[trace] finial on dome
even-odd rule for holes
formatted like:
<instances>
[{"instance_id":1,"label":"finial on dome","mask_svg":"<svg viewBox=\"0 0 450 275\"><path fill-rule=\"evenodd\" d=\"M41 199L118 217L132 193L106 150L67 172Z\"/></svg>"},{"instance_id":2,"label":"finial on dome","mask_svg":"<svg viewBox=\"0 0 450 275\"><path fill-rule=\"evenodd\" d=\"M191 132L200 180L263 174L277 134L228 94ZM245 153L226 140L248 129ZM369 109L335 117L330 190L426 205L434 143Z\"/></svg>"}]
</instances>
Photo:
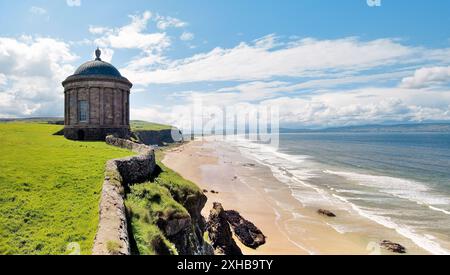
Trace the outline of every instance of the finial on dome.
<instances>
[{"instance_id":1,"label":"finial on dome","mask_svg":"<svg viewBox=\"0 0 450 275\"><path fill-rule=\"evenodd\" d=\"M101 57L100 59L101 53L101 51L98 46L95 52L96 58L95 60L101 61Z\"/></svg>"}]
</instances>

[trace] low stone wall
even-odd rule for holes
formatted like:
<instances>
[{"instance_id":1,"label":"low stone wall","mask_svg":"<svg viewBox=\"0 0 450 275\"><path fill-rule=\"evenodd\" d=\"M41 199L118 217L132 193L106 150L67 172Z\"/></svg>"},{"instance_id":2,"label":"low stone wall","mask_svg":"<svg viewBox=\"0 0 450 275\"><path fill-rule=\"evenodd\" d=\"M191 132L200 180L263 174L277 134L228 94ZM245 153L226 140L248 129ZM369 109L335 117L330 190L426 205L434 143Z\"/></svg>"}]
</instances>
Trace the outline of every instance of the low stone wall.
<instances>
[{"instance_id":1,"label":"low stone wall","mask_svg":"<svg viewBox=\"0 0 450 275\"><path fill-rule=\"evenodd\" d=\"M114 136L108 136L106 139L106 143L111 145L130 150L140 155L136 156L114 160L118 170L122 178L122 183L125 184L135 183L139 183L147 181L153 172L156 164L155 159L154 151L151 147L141 144L136 143L131 141L113 137Z\"/></svg>"},{"instance_id":2,"label":"low stone wall","mask_svg":"<svg viewBox=\"0 0 450 275\"><path fill-rule=\"evenodd\" d=\"M130 150L139 155L121 159L111 160L107 162L105 172L105 177L102 190L99 215L99 224L97 233L94 242L92 255L130 255L129 233L128 235L126 211L124 203L124 197L125 193L124 188L127 184L143 182L149 179L154 170L156 164L154 151L151 147L111 136L106 137L106 143L111 145Z\"/></svg>"}]
</instances>

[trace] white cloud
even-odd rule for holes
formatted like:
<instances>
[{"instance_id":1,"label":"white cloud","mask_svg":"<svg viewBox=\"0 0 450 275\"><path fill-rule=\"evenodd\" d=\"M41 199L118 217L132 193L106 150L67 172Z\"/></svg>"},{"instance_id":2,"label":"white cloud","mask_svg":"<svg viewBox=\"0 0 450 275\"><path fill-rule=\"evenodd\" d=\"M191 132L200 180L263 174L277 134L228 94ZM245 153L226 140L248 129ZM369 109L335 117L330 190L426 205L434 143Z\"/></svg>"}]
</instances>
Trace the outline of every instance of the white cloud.
<instances>
[{"instance_id":1,"label":"white cloud","mask_svg":"<svg viewBox=\"0 0 450 275\"><path fill-rule=\"evenodd\" d=\"M43 8L34 6L33 6L30 8L30 12L37 15L43 15L47 14L47 10Z\"/></svg>"},{"instance_id":2,"label":"white cloud","mask_svg":"<svg viewBox=\"0 0 450 275\"><path fill-rule=\"evenodd\" d=\"M327 88L332 89L338 89L343 85L352 85L359 84L363 86L371 85L372 83L376 83L379 85L389 81L395 81L411 73L407 71L398 71L400 72L385 73L355 76L345 76L337 78L325 78L317 79L296 83L281 81L253 81L242 83L236 86L222 88L217 90L217 92L205 93L214 97L214 95L220 94L222 101L228 102L228 104L233 104L246 101L258 102L262 100L281 96L285 93L300 95L306 92L311 92Z\"/></svg>"},{"instance_id":3,"label":"white cloud","mask_svg":"<svg viewBox=\"0 0 450 275\"><path fill-rule=\"evenodd\" d=\"M194 37L195 37L193 33L189 32L182 32L184 33L180 36L180 40L185 41L190 41L194 39Z\"/></svg>"},{"instance_id":4,"label":"white cloud","mask_svg":"<svg viewBox=\"0 0 450 275\"><path fill-rule=\"evenodd\" d=\"M201 97L205 106L246 106L252 103L279 107L282 125L305 127L336 126L390 122L410 122L450 120L450 90L433 91L414 88L395 87L400 80L412 74L418 65L430 63L444 63L448 61L450 51L443 49L435 50L402 45L398 40L386 39L363 41L356 38L348 38L332 40L300 39L296 38L287 43L280 42L273 34L249 43L242 43L233 48L227 49L217 48L211 51L180 60L167 61L165 66L152 70L143 63L138 66L133 61L122 71L137 84L177 84L194 82L206 88L208 83L215 81L237 81L238 85L209 90L183 92L178 94L178 100L183 102L170 109L155 105L132 110L138 119L147 119L157 118L159 122L181 125L183 114L190 112L191 96ZM444 82L446 69L433 70L433 76L425 79Z\"/></svg>"},{"instance_id":5,"label":"white cloud","mask_svg":"<svg viewBox=\"0 0 450 275\"><path fill-rule=\"evenodd\" d=\"M93 34L101 34L111 31L111 29L104 27L93 26L89 26L89 32Z\"/></svg>"},{"instance_id":6,"label":"white cloud","mask_svg":"<svg viewBox=\"0 0 450 275\"><path fill-rule=\"evenodd\" d=\"M165 30L169 28L179 28L187 26L187 23L177 18L175 18L168 16L163 16L157 15L155 18L156 24L158 29L163 30Z\"/></svg>"},{"instance_id":7,"label":"white cloud","mask_svg":"<svg viewBox=\"0 0 450 275\"><path fill-rule=\"evenodd\" d=\"M0 116L16 116L61 115L63 106L62 102L63 92L61 81L74 72L74 67L69 64L78 57L71 53L68 43L50 38L42 38L24 37L16 38L0 37L0 69L5 80L0 87Z\"/></svg>"},{"instance_id":8,"label":"white cloud","mask_svg":"<svg viewBox=\"0 0 450 275\"><path fill-rule=\"evenodd\" d=\"M450 83L450 66L445 67L431 67L423 68L416 70L413 76L407 77L402 79L401 86L407 88L422 88L436 86L445 85Z\"/></svg>"},{"instance_id":9,"label":"white cloud","mask_svg":"<svg viewBox=\"0 0 450 275\"><path fill-rule=\"evenodd\" d=\"M145 32L149 21L152 17L151 12L147 11L139 15L130 15L131 23L119 28L109 28L94 26L90 26L89 31L93 34L102 34L102 36L94 41L98 45L102 47L107 47L121 49L141 49L145 54L149 54L161 51L169 46L170 46L170 40L166 33L162 33L158 32L154 33L149 33Z\"/></svg>"},{"instance_id":10,"label":"white cloud","mask_svg":"<svg viewBox=\"0 0 450 275\"><path fill-rule=\"evenodd\" d=\"M450 120L450 90L443 92L435 92L425 93L421 90L417 90L390 88L365 88L355 90L332 92L325 92L315 93L302 97L282 97L261 102L263 105L276 106L280 107L280 118L283 124L289 124L307 126L333 126L367 124L389 122L417 122L439 120Z\"/></svg>"},{"instance_id":11,"label":"white cloud","mask_svg":"<svg viewBox=\"0 0 450 275\"><path fill-rule=\"evenodd\" d=\"M229 49L216 48L207 53L198 54L189 58L173 61L163 68L152 70L145 68L134 70L129 67L123 70L136 82L144 85L152 83L177 83L211 81L236 81L266 80L276 77L322 77L332 74L340 73L351 74L355 72L393 65L406 64L420 57L422 49L405 46L393 40L387 39L381 39L369 41L361 41L355 38L348 38L333 40L302 39L287 43L280 43L274 35L269 35L250 44L242 42L236 47Z\"/></svg>"},{"instance_id":12,"label":"white cloud","mask_svg":"<svg viewBox=\"0 0 450 275\"><path fill-rule=\"evenodd\" d=\"M1 73L0 74L0 86L4 85L8 82L7 81L6 75L5 75Z\"/></svg>"},{"instance_id":13,"label":"white cloud","mask_svg":"<svg viewBox=\"0 0 450 275\"><path fill-rule=\"evenodd\" d=\"M282 126L301 127L328 127L350 125L372 124L389 122L394 123L434 121L450 120L450 90L442 91L423 91L419 89L385 88L362 88L351 90L327 91L315 92L293 97L284 96L261 101L259 106L268 106L279 109L280 115L280 122ZM132 118L147 120L156 120L161 123L168 123L178 126L182 125L183 121L192 109L192 99L188 97L183 104L176 105L171 108L165 106L153 105L146 107L132 109ZM224 92L198 93L191 93L197 97L201 97L203 106L208 107L216 106L220 109L225 106L235 106L245 108L250 105L244 95L241 99L234 94L223 91ZM243 90L253 87L274 88L285 85L281 82L265 83L257 82L247 85Z\"/></svg>"},{"instance_id":14,"label":"white cloud","mask_svg":"<svg viewBox=\"0 0 450 275\"><path fill-rule=\"evenodd\" d=\"M81 0L66 0L67 5L70 7L77 7L81 6Z\"/></svg>"}]
</instances>

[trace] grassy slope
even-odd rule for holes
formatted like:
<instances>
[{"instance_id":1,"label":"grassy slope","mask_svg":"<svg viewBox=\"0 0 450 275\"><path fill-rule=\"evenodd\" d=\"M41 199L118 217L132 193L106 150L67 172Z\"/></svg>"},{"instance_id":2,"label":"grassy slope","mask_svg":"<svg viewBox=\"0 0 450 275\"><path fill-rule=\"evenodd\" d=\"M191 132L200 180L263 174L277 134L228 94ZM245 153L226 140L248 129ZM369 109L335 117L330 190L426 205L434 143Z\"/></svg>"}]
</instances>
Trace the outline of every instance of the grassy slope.
<instances>
[{"instance_id":1,"label":"grassy slope","mask_svg":"<svg viewBox=\"0 0 450 275\"><path fill-rule=\"evenodd\" d=\"M187 196L194 194L202 194L198 186L182 177L177 173L163 165L160 160L163 158L164 152L163 150L156 151L157 164L162 170L158 177L151 182L135 185L132 187L126 201L126 205L131 214L131 223L139 254L144 255L167 254L177 254L174 245L169 242L156 224L159 219L169 220L175 217L184 217L190 215L182 204Z\"/></svg>"},{"instance_id":2,"label":"grassy slope","mask_svg":"<svg viewBox=\"0 0 450 275\"><path fill-rule=\"evenodd\" d=\"M71 242L79 242L82 254L90 254L98 223L98 207L103 177L105 162L109 159L130 155L130 152L109 146L102 142L79 142L69 141L60 136L55 136L51 134L59 130L62 126L30 123L0 123L0 254L57 254L66 253L66 246Z\"/></svg>"},{"instance_id":3,"label":"grassy slope","mask_svg":"<svg viewBox=\"0 0 450 275\"><path fill-rule=\"evenodd\" d=\"M170 129L173 127L169 125L158 124L156 123L150 123L150 122L134 120L135 121L131 121L131 127L132 131L138 131L151 130L158 131Z\"/></svg>"},{"instance_id":4,"label":"grassy slope","mask_svg":"<svg viewBox=\"0 0 450 275\"><path fill-rule=\"evenodd\" d=\"M134 237L137 245L138 253L142 255L149 255L162 254L161 250L165 250L165 254L176 254L176 251L172 244L167 240L157 225L158 219L167 220L177 217L187 217L189 215L185 209L171 197L171 195L167 189L154 183L149 182L147 183L139 184L132 186L126 201L127 210L132 214L131 223Z\"/></svg>"}]
</instances>

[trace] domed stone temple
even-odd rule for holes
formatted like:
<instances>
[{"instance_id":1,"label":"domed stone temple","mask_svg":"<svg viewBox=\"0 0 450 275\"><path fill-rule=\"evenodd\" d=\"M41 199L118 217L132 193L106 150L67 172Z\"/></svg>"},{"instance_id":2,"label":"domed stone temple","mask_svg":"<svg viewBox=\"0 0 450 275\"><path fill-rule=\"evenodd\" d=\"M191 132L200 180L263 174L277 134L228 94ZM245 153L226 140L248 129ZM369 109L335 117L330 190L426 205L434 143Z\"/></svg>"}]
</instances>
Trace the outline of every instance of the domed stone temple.
<instances>
[{"instance_id":1,"label":"domed stone temple","mask_svg":"<svg viewBox=\"0 0 450 275\"><path fill-rule=\"evenodd\" d=\"M127 78L123 77L117 69L112 65L101 60L101 52L98 48L95 52L97 59L85 63L78 68L75 73L62 82L65 96L64 135L66 138L74 140L104 140L107 135L114 135L122 138L126 138L130 135L129 101L130 91L132 84Z\"/></svg>"}]
</instances>

